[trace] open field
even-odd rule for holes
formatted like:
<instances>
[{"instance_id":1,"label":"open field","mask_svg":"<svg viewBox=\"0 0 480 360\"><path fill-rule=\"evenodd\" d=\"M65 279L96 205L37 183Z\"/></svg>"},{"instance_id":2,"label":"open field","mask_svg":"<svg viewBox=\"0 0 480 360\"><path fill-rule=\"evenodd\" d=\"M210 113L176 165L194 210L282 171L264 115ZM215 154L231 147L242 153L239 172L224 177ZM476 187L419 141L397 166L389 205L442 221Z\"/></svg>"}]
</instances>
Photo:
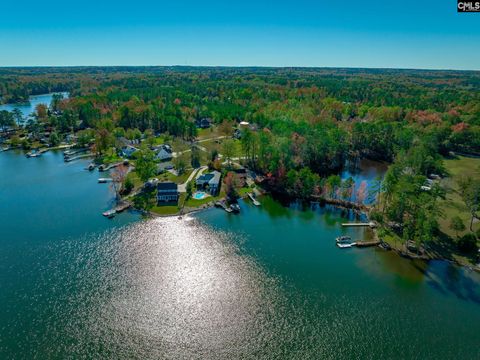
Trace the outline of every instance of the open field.
<instances>
[{"instance_id":1,"label":"open field","mask_svg":"<svg viewBox=\"0 0 480 360\"><path fill-rule=\"evenodd\" d=\"M444 233L454 238L456 235L454 231L449 228L450 221L453 217L458 216L462 219L467 229L463 233L459 233L460 236L470 231L469 226L471 218L470 213L462 199L459 192L458 181L461 177L468 177L478 179L480 179L480 158L458 156L457 158L447 159L444 160L444 164L450 175L450 176L442 180L442 184L447 188L447 192L446 199L441 201L440 205L445 215L439 220L440 228ZM477 220L474 224L473 230L476 231L480 228L480 224Z\"/></svg>"}]
</instances>

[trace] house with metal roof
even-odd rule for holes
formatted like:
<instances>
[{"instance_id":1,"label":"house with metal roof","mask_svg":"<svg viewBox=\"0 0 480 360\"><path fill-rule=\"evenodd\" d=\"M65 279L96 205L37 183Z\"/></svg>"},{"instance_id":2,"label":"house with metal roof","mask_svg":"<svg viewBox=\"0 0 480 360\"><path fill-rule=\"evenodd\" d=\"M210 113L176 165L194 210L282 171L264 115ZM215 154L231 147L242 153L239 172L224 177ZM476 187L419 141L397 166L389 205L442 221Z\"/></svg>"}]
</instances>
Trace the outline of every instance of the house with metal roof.
<instances>
[{"instance_id":1,"label":"house with metal roof","mask_svg":"<svg viewBox=\"0 0 480 360\"><path fill-rule=\"evenodd\" d=\"M160 203L177 202L179 197L178 186L176 183L172 182L161 182L157 184L157 203L162 204Z\"/></svg>"},{"instance_id":2,"label":"house with metal roof","mask_svg":"<svg viewBox=\"0 0 480 360\"><path fill-rule=\"evenodd\" d=\"M215 171L202 175L196 179L196 187L207 191L212 195L216 195L219 193L221 185L221 173L217 171Z\"/></svg>"}]
</instances>

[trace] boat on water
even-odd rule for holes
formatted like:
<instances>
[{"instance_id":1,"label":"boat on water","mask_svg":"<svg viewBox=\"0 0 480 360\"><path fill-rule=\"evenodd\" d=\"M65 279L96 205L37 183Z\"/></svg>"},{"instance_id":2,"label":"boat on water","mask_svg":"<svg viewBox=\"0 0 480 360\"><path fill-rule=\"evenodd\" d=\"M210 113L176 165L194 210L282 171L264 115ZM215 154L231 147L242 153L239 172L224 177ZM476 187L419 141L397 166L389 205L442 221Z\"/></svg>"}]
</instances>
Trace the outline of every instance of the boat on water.
<instances>
[{"instance_id":1,"label":"boat on water","mask_svg":"<svg viewBox=\"0 0 480 360\"><path fill-rule=\"evenodd\" d=\"M356 243L352 241L351 237L349 236L341 236L336 238L336 243L337 247L342 248L350 248L356 245Z\"/></svg>"},{"instance_id":2,"label":"boat on water","mask_svg":"<svg viewBox=\"0 0 480 360\"><path fill-rule=\"evenodd\" d=\"M230 205L229 207L224 201L216 201L214 205L219 208L225 209L224 210L228 213L232 213L233 211Z\"/></svg>"},{"instance_id":3,"label":"boat on water","mask_svg":"<svg viewBox=\"0 0 480 360\"><path fill-rule=\"evenodd\" d=\"M343 248L351 248L355 246L357 244L354 242L346 243L342 243L338 242L336 245L338 246L336 247Z\"/></svg>"},{"instance_id":4,"label":"boat on water","mask_svg":"<svg viewBox=\"0 0 480 360\"><path fill-rule=\"evenodd\" d=\"M379 247L383 249L384 250L388 251L391 250L391 246L387 243L383 241L381 241L379 245Z\"/></svg>"},{"instance_id":5,"label":"boat on water","mask_svg":"<svg viewBox=\"0 0 480 360\"><path fill-rule=\"evenodd\" d=\"M338 243L339 242L351 241L351 237L349 236L340 236L336 238L336 242Z\"/></svg>"},{"instance_id":6,"label":"boat on water","mask_svg":"<svg viewBox=\"0 0 480 360\"><path fill-rule=\"evenodd\" d=\"M111 182L114 180L111 178L99 178L98 181L98 183L104 183Z\"/></svg>"},{"instance_id":7,"label":"boat on water","mask_svg":"<svg viewBox=\"0 0 480 360\"><path fill-rule=\"evenodd\" d=\"M38 157L42 155L42 152L41 152L37 150L33 150L29 152L25 155L29 158L34 157Z\"/></svg>"},{"instance_id":8,"label":"boat on water","mask_svg":"<svg viewBox=\"0 0 480 360\"><path fill-rule=\"evenodd\" d=\"M110 210L103 212L102 215L108 218L113 218L115 216L116 212L116 210Z\"/></svg>"},{"instance_id":9,"label":"boat on water","mask_svg":"<svg viewBox=\"0 0 480 360\"><path fill-rule=\"evenodd\" d=\"M89 171L93 171L95 169L95 165L94 163L90 163L87 168Z\"/></svg>"},{"instance_id":10,"label":"boat on water","mask_svg":"<svg viewBox=\"0 0 480 360\"><path fill-rule=\"evenodd\" d=\"M240 207L239 205L235 203L236 204L231 204L230 207L231 208L233 212L238 213L240 212Z\"/></svg>"}]
</instances>

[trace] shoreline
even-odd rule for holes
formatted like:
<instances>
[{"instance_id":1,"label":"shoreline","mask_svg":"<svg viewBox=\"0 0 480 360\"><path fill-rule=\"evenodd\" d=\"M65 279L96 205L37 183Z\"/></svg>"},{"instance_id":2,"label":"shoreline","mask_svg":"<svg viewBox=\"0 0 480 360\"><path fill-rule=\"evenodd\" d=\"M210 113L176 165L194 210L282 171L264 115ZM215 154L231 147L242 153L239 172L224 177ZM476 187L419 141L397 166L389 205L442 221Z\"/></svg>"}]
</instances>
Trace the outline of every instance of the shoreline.
<instances>
[{"instance_id":1,"label":"shoreline","mask_svg":"<svg viewBox=\"0 0 480 360\"><path fill-rule=\"evenodd\" d=\"M391 249L382 249L385 251L393 251L399 256L409 260L420 260L426 262L433 260L439 260L449 262L461 267L464 267L476 272L480 272L480 266L468 261L462 261L454 257L447 256L438 251L433 252L434 250L430 248L425 249L424 254L420 255L409 251L404 243L393 243L380 238L378 234L378 228L372 228L374 238L382 243L387 243ZM176 213L168 214L160 214L150 210L146 211L136 208L131 200L122 200L128 202L133 210L137 211L150 218L160 218L179 217L207 210L215 207L215 201L203 204L197 208L191 207L184 207ZM369 207L359 209L354 207L346 206L342 203L337 203L329 201L331 199L320 199L316 199L337 209L351 210L358 214L364 214L368 217L368 213ZM73 145L63 144L58 146L49 148L44 148L42 152L57 151L72 147ZM19 147L15 148L11 147L7 149L1 149L2 151L15 150L26 151ZM264 190L259 193L263 196L270 193ZM245 194L238 198L244 199L249 197Z\"/></svg>"}]
</instances>

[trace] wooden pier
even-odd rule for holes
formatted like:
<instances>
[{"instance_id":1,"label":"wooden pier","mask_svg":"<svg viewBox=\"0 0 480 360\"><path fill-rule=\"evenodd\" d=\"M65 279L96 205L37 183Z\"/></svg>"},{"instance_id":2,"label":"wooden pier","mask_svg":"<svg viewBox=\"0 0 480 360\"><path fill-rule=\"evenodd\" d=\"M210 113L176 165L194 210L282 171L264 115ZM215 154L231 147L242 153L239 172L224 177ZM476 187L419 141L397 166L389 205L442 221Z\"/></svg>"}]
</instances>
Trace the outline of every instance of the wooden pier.
<instances>
[{"instance_id":1,"label":"wooden pier","mask_svg":"<svg viewBox=\"0 0 480 360\"><path fill-rule=\"evenodd\" d=\"M378 246L381 242L377 240L373 240L375 241L357 241L356 244L357 247L367 247Z\"/></svg>"},{"instance_id":2,"label":"wooden pier","mask_svg":"<svg viewBox=\"0 0 480 360\"><path fill-rule=\"evenodd\" d=\"M120 204L115 207L115 212L118 213L122 212L131 207L131 204L127 202Z\"/></svg>"},{"instance_id":3,"label":"wooden pier","mask_svg":"<svg viewBox=\"0 0 480 360\"><path fill-rule=\"evenodd\" d=\"M80 149L72 150L68 150L64 152L64 157L68 157L85 152L89 150L89 148L82 148Z\"/></svg>"},{"instance_id":4,"label":"wooden pier","mask_svg":"<svg viewBox=\"0 0 480 360\"><path fill-rule=\"evenodd\" d=\"M376 226L377 225L373 222L369 222L367 223L342 223L342 226L347 227L370 227L372 228Z\"/></svg>"},{"instance_id":5,"label":"wooden pier","mask_svg":"<svg viewBox=\"0 0 480 360\"><path fill-rule=\"evenodd\" d=\"M107 166L103 164L99 166L98 170L101 172L107 171L111 169L119 166L125 163L124 162L124 161L116 163L115 163L108 165Z\"/></svg>"}]
</instances>

